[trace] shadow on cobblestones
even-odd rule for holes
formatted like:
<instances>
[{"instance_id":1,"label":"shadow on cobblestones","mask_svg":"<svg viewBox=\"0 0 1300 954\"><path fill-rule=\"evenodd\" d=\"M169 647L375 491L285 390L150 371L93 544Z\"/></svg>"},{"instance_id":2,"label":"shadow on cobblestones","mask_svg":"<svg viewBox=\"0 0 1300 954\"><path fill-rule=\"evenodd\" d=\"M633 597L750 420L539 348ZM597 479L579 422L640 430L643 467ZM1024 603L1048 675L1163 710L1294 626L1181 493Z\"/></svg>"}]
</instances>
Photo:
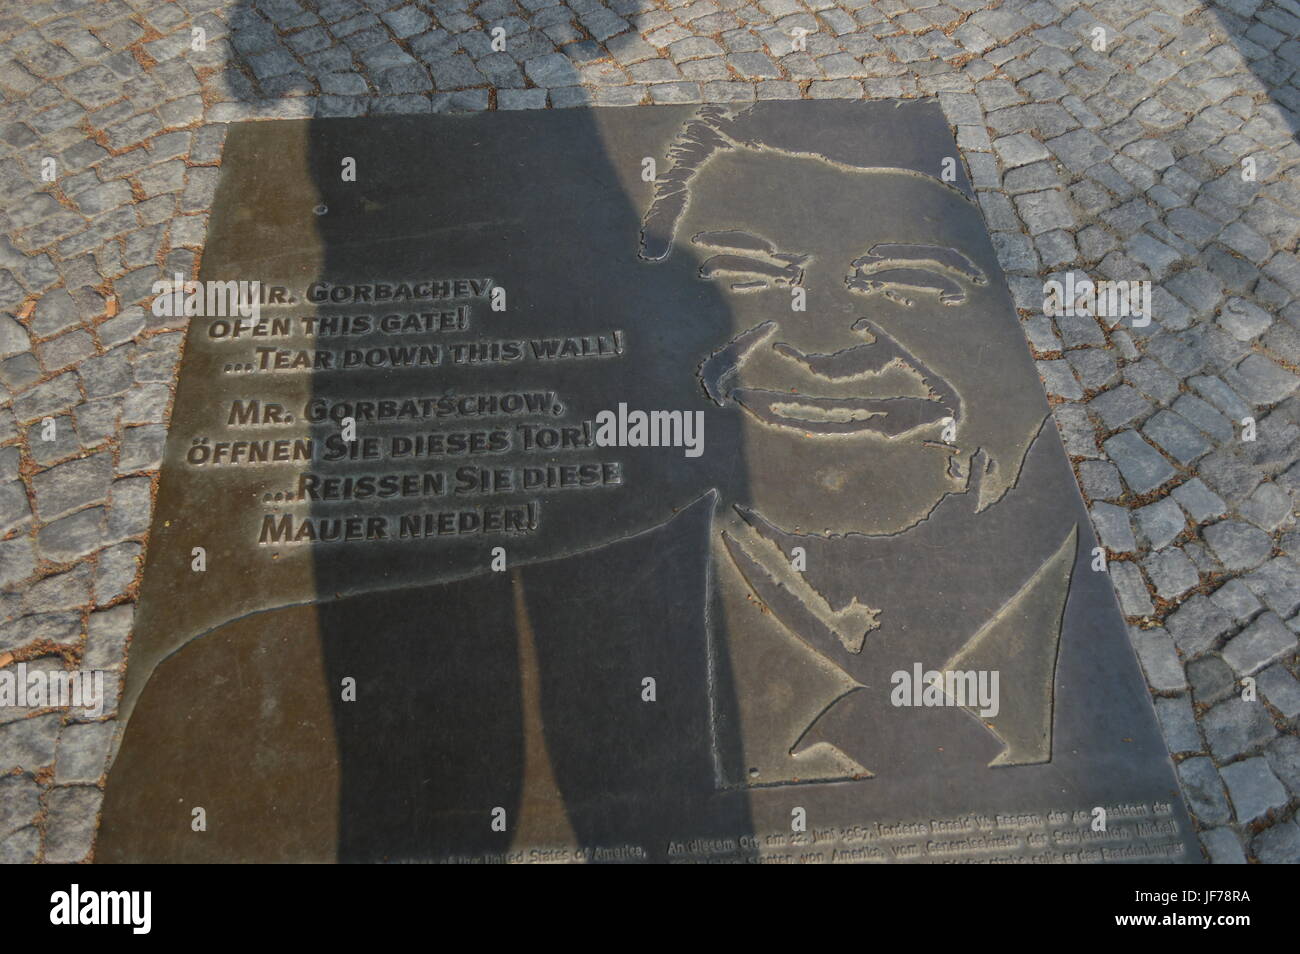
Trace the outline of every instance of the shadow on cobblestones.
<instances>
[{"instance_id":1,"label":"shadow on cobblestones","mask_svg":"<svg viewBox=\"0 0 1300 954\"><path fill-rule=\"evenodd\" d=\"M1285 4L1266 0L1215 0L1205 8L1226 33L1229 41L1235 46L1246 66L1258 81L1260 90L1285 111L1282 115L1287 119L1293 132L1300 133L1300 34L1300 5L1293 2Z\"/></svg>"}]
</instances>

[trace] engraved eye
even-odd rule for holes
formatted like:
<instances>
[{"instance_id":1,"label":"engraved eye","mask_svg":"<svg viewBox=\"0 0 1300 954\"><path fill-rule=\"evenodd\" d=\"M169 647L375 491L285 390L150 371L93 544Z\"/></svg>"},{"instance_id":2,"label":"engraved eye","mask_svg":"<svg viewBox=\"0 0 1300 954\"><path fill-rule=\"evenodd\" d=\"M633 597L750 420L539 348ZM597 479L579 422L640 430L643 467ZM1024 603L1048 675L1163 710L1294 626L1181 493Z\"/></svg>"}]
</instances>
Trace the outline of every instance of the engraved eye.
<instances>
[{"instance_id":1,"label":"engraved eye","mask_svg":"<svg viewBox=\"0 0 1300 954\"><path fill-rule=\"evenodd\" d=\"M729 281L731 290L745 292L780 286L790 287L802 285L804 275L803 267L809 256L786 253L778 250L772 242L761 236L741 230L698 232L692 239L693 243L719 252L704 260L699 271L701 279Z\"/></svg>"},{"instance_id":2,"label":"engraved eye","mask_svg":"<svg viewBox=\"0 0 1300 954\"><path fill-rule=\"evenodd\" d=\"M850 263L851 272L845 278L846 287L852 291L867 295L879 294L904 306L912 306L916 300L910 296L920 293L936 295L943 305L960 305L966 301L967 295L963 282L980 287L989 283L984 272L962 253L952 248L928 245L881 243L871 247L866 254Z\"/></svg>"},{"instance_id":3,"label":"engraved eye","mask_svg":"<svg viewBox=\"0 0 1300 954\"><path fill-rule=\"evenodd\" d=\"M703 262L699 271L700 277L709 280L731 280L731 290L748 291L777 286L796 286L802 284L804 272L798 263L775 264L760 259L728 254L712 256Z\"/></svg>"}]
</instances>

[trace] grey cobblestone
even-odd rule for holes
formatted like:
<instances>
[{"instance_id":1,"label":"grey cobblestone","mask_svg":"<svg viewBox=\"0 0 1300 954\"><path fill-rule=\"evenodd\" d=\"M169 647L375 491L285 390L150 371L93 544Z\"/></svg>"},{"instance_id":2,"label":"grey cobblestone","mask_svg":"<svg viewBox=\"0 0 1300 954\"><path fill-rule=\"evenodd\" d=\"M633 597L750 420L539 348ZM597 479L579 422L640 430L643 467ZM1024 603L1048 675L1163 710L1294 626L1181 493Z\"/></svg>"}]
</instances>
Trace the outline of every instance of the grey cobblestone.
<instances>
[{"instance_id":1,"label":"grey cobblestone","mask_svg":"<svg viewBox=\"0 0 1300 954\"><path fill-rule=\"evenodd\" d=\"M1211 600L1239 623L1250 619L1263 605L1245 583L1239 579L1230 580L1210 595Z\"/></svg>"},{"instance_id":2,"label":"grey cobblestone","mask_svg":"<svg viewBox=\"0 0 1300 954\"><path fill-rule=\"evenodd\" d=\"M1185 530L1186 522L1184 514L1172 498L1164 497L1133 512L1145 544L1153 550L1161 550Z\"/></svg>"},{"instance_id":3,"label":"grey cobblestone","mask_svg":"<svg viewBox=\"0 0 1300 954\"><path fill-rule=\"evenodd\" d=\"M1215 641L1234 628L1233 620L1208 599L1199 593L1184 602L1166 618L1165 623L1185 658L1192 658L1213 647Z\"/></svg>"},{"instance_id":4,"label":"grey cobblestone","mask_svg":"<svg viewBox=\"0 0 1300 954\"><path fill-rule=\"evenodd\" d=\"M1108 550L1117 553L1131 553L1137 551L1137 544L1128 513L1124 508L1105 503L1099 502L1092 505L1092 518L1101 542Z\"/></svg>"},{"instance_id":5,"label":"grey cobblestone","mask_svg":"<svg viewBox=\"0 0 1300 954\"><path fill-rule=\"evenodd\" d=\"M1221 761L1228 761L1260 747L1273 738L1275 732L1270 718L1264 707L1256 701L1247 701L1241 698L1230 698L1211 708L1204 716L1201 723L1209 747L1215 758Z\"/></svg>"},{"instance_id":6,"label":"grey cobblestone","mask_svg":"<svg viewBox=\"0 0 1300 954\"><path fill-rule=\"evenodd\" d=\"M56 752L55 771L56 778L60 784L80 782L93 784L98 782L104 771L115 726L112 722L75 723L66 727L61 734Z\"/></svg>"},{"instance_id":7,"label":"grey cobblestone","mask_svg":"<svg viewBox=\"0 0 1300 954\"><path fill-rule=\"evenodd\" d=\"M1276 664L1261 672L1258 677L1258 688L1268 703L1280 712L1285 719L1293 719L1300 714L1300 683L1280 664Z\"/></svg>"},{"instance_id":8,"label":"grey cobblestone","mask_svg":"<svg viewBox=\"0 0 1300 954\"><path fill-rule=\"evenodd\" d=\"M1157 697L1154 701L1157 716L1167 741L1171 754L1196 753L1202 752L1204 747L1200 737L1194 712L1189 698L1185 693L1174 697Z\"/></svg>"},{"instance_id":9,"label":"grey cobblestone","mask_svg":"<svg viewBox=\"0 0 1300 954\"><path fill-rule=\"evenodd\" d=\"M47 797L47 814L45 844L45 861L56 863L81 862L91 852L98 819L98 812L103 796L98 788L90 786L71 786L53 788Z\"/></svg>"},{"instance_id":10,"label":"grey cobblestone","mask_svg":"<svg viewBox=\"0 0 1300 954\"><path fill-rule=\"evenodd\" d=\"M1247 860L1239 839L1229 828L1216 828L1201 832L1201 839L1213 864L1246 864Z\"/></svg>"},{"instance_id":11,"label":"grey cobblestone","mask_svg":"<svg viewBox=\"0 0 1300 954\"><path fill-rule=\"evenodd\" d=\"M0 726L0 764L6 772L19 767L30 774L53 763L60 727L60 715L52 713L8 722Z\"/></svg>"},{"instance_id":12,"label":"grey cobblestone","mask_svg":"<svg viewBox=\"0 0 1300 954\"><path fill-rule=\"evenodd\" d=\"M1110 500L1122 496L1123 490L1117 468L1109 461L1081 461L1078 465L1078 472L1083 490L1090 499L1099 500Z\"/></svg>"},{"instance_id":13,"label":"grey cobblestone","mask_svg":"<svg viewBox=\"0 0 1300 954\"><path fill-rule=\"evenodd\" d=\"M1130 633L1132 642L1150 686L1157 691L1176 692L1186 690L1187 684L1183 668L1169 634L1161 628L1142 630L1132 627Z\"/></svg>"},{"instance_id":14,"label":"grey cobblestone","mask_svg":"<svg viewBox=\"0 0 1300 954\"><path fill-rule=\"evenodd\" d=\"M1203 531L1204 538L1224 566L1230 570L1251 569L1261 564L1271 553L1272 542L1268 535L1259 529L1242 521L1225 520L1206 527Z\"/></svg>"},{"instance_id":15,"label":"grey cobblestone","mask_svg":"<svg viewBox=\"0 0 1300 954\"><path fill-rule=\"evenodd\" d=\"M1196 427L1204 434L1217 441L1222 442L1231 440L1234 434L1231 423L1210 404L1191 394L1184 393L1173 403L1173 411Z\"/></svg>"},{"instance_id":16,"label":"grey cobblestone","mask_svg":"<svg viewBox=\"0 0 1300 954\"><path fill-rule=\"evenodd\" d=\"M1127 617L1148 617L1155 609L1148 594L1139 568L1133 563L1125 561L1112 561L1109 565L1110 575L1122 610Z\"/></svg>"},{"instance_id":17,"label":"grey cobblestone","mask_svg":"<svg viewBox=\"0 0 1300 954\"><path fill-rule=\"evenodd\" d=\"M129 603L90 614L86 632L86 647L83 656L83 665L95 669L108 669L121 665L127 639L133 619L133 608Z\"/></svg>"},{"instance_id":18,"label":"grey cobblestone","mask_svg":"<svg viewBox=\"0 0 1300 954\"><path fill-rule=\"evenodd\" d=\"M1131 430L1125 430L1103 442L1104 449L1116 463L1130 489L1136 494L1145 494L1157 488L1174 476L1176 471L1152 446Z\"/></svg>"},{"instance_id":19,"label":"grey cobblestone","mask_svg":"<svg viewBox=\"0 0 1300 954\"><path fill-rule=\"evenodd\" d=\"M1292 735L1284 735L1273 741L1264 752L1274 773L1284 784L1292 796L1300 795L1300 739Z\"/></svg>"},{"instance_id":20,"label":"grey cobblestone","mask_svg":"<svg viewBox=\"0 0 1300 954\"><path fill-rule=\"evenodd\" d=\"M41 790L34 780L25 775L0 777L0 838L6 837L35 821L40 811L39 801Z\"/></svg>"},{"instance_id":21,"label":"grey cobblestone","mask_svg":"<svg viewBox=\"0 0 1300 954\"><path fill-rule=\"evenodd\" d=\"M1150 413L1153 407L1151 403L1130 385L1124 384L1095 396L1088 404L1088 409L1098 415L1106 429L1110 430L1126 426Z\"/></svg>"},{"instance_id":22,"label":"grey cobblestone","mask_svg":"<svg viewBox=\"0 0 1300 954\"><path fill-rule=\"evenodd\" d=\"M1243 578L1249 588L1265 605L1280 615L1293 619L1293 615L1300 606L1300 577L1295 560L1289 557L1277 557Z\"/></svg>"},{"instance_id":23,"label":"grey cobblestone","mask_svg":"<svg viewBox=\"0 0 1300 954\"><path fill-rule=\"evenodd\" d=\"M1252 840L1252 850L1261 862L1268 864L1300 864L1300 824L1294 819L1264 830Z\"/></svg>"},{"instance_id":24,"label":"grey cobblestone","mask_svg":"<svg viewBox=\"0 0 1300 954\"><path fill-rule=\"evenodd\" d=\"M57 520L44 526L37 535L37 545L42 556L54 563L67 563L92 552L103 543L105 515L103 507L94 507Z\"/></svg>"},{"instance_id":25,"label":"grey cobblestone","mask_svg":"<svg viewBox=\"0 0 1300 954\"><path fill-rule=\"evenodd\" d=\"M0 627L0 640L6 650L16 650L42 643L52 643L56 645L74 645L81 636L81 620L76 612L36 612L31 615L17 617ZM33 607L37 610L45 607Z\"/></svg>"},{"instance_id":26,"label":"grey cobblestone","mask_svg":"<svg viewBox=\"0 0 1300 954\"><path fill-rule=\"evenodd\" d=\"M1078 399L1083 397L1083 389L1068 362L1061 360L1037 361L1038 371L1049 394L1068 399Z\"/></svg>"},{"instance_id":27,"label":"grey cobblestone","mask_svg":"<svg viewBox=\"0 0 1300 954\"><path fill-rule=\"evenodd\" d=\"M1174 600L1199 583L1199 575L1196 566L1183 550L1174 548L1150 554L1142 565L1155 590L1157 596L1165 600Z\"/></svg>"},{"instance_id":28,"label":"grey cobblestone","mask_svg":"<svg viewBox=\"0 0 1300 954\"><path fill-rule=\"evenodd\" d=\"M111 455L105 453L63 463L32 477L32 486L36 496L39 515L43 521L50 522L72 511L106 499L113 470Z\"/></svg>"},{"instance_id":29,"label":"grey cobblestone","mask_svg":"<svg viewBox=\"0 0 1300 954\"><path fill-rule=\"evenodd\" d=\"M1297 637L1274 612L1266 612L1224 646L1223 655L1226 662L1239 674L1249 674L1296 651Z\"/></svg>"},{"instance_id":30,"label":"grey cobblestone","mask_svg":"<svg viewBox=\"0 0 1300 954\"><path fill-rule=\"evenodd\" d=\"M1213 762L1208 757L1192 757L1178 764L1177 769L1189 810L1204 825L1224 824L1232 821L1232 811L1227 799L1226 791Z\"/></svg>"},{"instance_id":31,"label":"grey cobblestone","mask_svg":"<svg viewBox=\"0 0 1300 954\"><path fill-rule=\"evenodd\" d=\"M1181 465L1187 466L1213 449L1209 441L1194 427L1179 415L1171 411L1162 410L1151 418L1142 429L1142 434Z\"/></svg>"},{"instance_id":32,"label":"grey cobblestone","mask_svg":"<svg viewBox=\"0 0 1300 954\"><path fill-rule=\"evenodd\" d=\"M1196 703L1211 704L1221 701L1234 691L1236 681L1232 671L1220 657L1213 655L1206 655L1187 663L1186 669Z\"/></svg>"},{"instance_id":33,"label":"grey cobblestone","mask_svg":"<svg viewBox=\"0 0 1300 954\"><path fill-rule=\"evenodd\" d=\"M1290 495L1276 484L1267 482L1260 485L1251 496L1238 508L1241 515L1248 521L1270 533L1280 528L1283 524L1291 521L1292 513L1292 503Z\"/></svg>"},{"instance_id":34,"label":"grey cobblestone","mask_svg":"<svg viewBox=\"0 0 1300 954\"><path fill-rule=\"evenodd\" d=\"M1256 820L1270 811L1284 807L1288 801L1288 796L1284 787L1271 770L1266 759L1257 756L1224 767L1219 771L1227 787L1239 822L1248 823Z\"/></svg>"}]
</instances>

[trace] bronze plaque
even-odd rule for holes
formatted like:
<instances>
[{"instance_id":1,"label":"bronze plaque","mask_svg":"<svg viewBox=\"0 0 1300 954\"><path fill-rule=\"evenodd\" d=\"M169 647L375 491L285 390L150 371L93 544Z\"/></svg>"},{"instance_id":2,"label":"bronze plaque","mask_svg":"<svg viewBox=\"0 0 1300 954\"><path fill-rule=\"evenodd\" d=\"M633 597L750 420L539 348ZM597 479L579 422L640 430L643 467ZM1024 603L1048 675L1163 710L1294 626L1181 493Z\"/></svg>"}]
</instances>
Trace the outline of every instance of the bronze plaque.
<instances>
[{"instance_id":1,"label":"bronze plaque","mask_svg":"<svg viewBox=\"0 0 1300 954\"><path fill-rule=\"evenodd\" d=\"M230 129L200 284L169 299L192 310L122 705L129 719L109 780L96 858L101 861L1072 862L1201 860L1108 579L1091 568L1094 537L957 149L935 102L817 102L255 123ZM241 314L220 314L220 282L261 283Z\"/></svg>"}]
</instances>

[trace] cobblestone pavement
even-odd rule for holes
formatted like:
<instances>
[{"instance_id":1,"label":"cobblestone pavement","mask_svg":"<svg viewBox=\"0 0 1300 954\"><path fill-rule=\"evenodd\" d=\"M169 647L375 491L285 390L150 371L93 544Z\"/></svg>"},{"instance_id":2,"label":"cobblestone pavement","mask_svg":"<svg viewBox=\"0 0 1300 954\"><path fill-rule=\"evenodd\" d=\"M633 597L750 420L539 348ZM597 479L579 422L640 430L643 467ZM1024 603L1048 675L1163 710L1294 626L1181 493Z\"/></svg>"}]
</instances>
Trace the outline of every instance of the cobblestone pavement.
<instances>
[{"instance_id":1,"label":"cobblestone pavement","mask_svg":"<svg viewBox=\"0 0 1300 954\"><path fill-rule=\"evenodd\" d=\"M1294 168L1300 156L1300 1L1232 0L1212 7L1190 0L840 0L481 0L0 0L0 663L123 671L183 328L139 306L156 277L197 267L227 122L258 118L813 98L938 97L953 125L1110 564L1109 568L1207 856L1215 862L1300 862L1300 685L1296 684L1300 541L1294 522L1300 489L1300 377L1300 192ZM63 710L0 710L0 861L78 862L91 855L114 716L87 722ZM1156 321L1144 328L1042 314L1043 282L1074 267L1096 278L1153 280ZM492 51L491 30L506 33L506 50ZM1257 699L1242 698L1244 677L1254 677ZM808 30L805 51L793 49L797 28Z\"/></svg>"}]
</instances>

